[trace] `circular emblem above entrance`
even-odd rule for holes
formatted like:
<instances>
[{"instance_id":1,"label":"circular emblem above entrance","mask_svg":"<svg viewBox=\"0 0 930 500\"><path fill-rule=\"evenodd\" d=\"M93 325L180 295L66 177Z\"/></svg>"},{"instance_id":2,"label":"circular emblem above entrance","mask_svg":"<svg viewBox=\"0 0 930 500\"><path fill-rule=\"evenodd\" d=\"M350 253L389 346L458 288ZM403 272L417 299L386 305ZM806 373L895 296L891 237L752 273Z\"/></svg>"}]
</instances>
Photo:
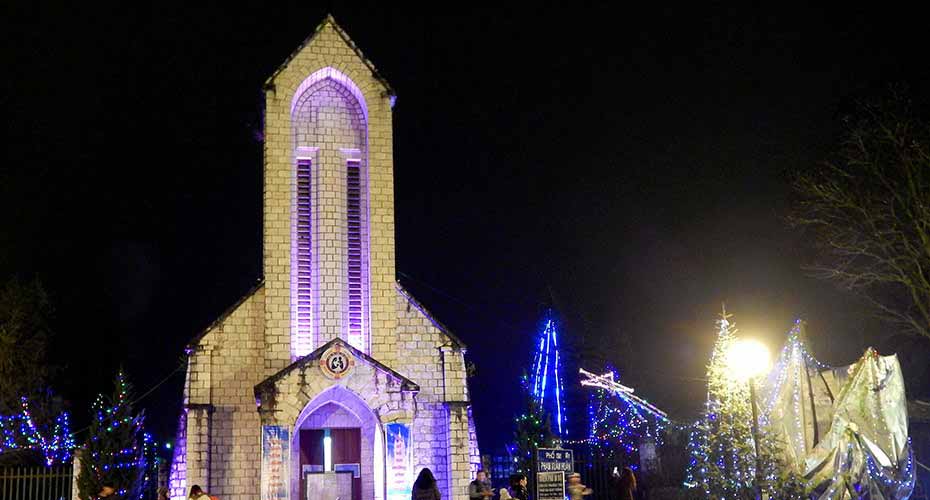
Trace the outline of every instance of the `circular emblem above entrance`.
<instances>
[{"instance_id":1,"label":"circular emblem above entrance","mask_svg":"<svg viewBox=\"0 0 930 500\"><path fill-rule=\"evenodd\" d=\"M326 377L333 379L340 379L349 374L354 367L355 362L354 358L350 352L339 345L335 345L323 353L320 359L320 366L323 373Z\"/></svg>"}]
</instances>

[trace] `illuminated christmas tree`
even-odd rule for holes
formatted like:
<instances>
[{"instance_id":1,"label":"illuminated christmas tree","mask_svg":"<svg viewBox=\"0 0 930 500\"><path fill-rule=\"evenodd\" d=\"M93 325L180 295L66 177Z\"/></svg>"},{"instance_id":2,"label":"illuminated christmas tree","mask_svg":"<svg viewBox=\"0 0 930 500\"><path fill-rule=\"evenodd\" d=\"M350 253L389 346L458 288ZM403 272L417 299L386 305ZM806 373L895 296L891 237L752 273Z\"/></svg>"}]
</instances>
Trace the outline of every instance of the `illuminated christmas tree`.
<instances>
[{"instance_id":1,"label":"illuminated christmas tree","mask_svg":"<svg viewBox=\"0 0 930 500\"><path fill-rule=\"evenodd\" d=\"M105 483L112 483L121 499L141 499L153 478L149 465L152 452L151 437L143 431L143 413L134 414L131 402L132 387L121 370L116 377L114 394L109 399L100 394L92 406L92 415L88 438L81 455L81 465L77 481L80 499L85 500L94 499Z\"/></svg>"},{"instance_id":2,"label":"illuminated christmas tree","mask_svg":"<svg viewBox=\"0 0 930 500\"><path fill-rule=\"evenodd\" d=\"M39 456L45 465L50 466L69 462L74 448L73 436L70 431L69 413L65 411L59 412L52 417L47 411L36 415L29 398L22 397L20 411L12 415L0 415L0 455L22 455ZM45 399L51 400L50 391Z\"/></svg>"},{"instance_id":3,"label":"illuminated christmas tree","mask_svg":"<svg viewBox=\"0 0 930 500\"><path fill-rule=\"evenodd\" d=\"M524 374L521 380L521 385L524 395L525 407L523 412L515 420L515 449L514 454L517 461L517 467L520 472L527 473L532 473L532 462L536 449L551 447L555 436L551 429L549 418L542 408L533 392L529 377Z\"/></svg>"},{"instance_id":4,"label":"illuminated christmas tree","mask_svg":"<svg viewBox=\"0 0 930 500\"><path fill-rule=\"evenodd\" d=\"M749 387L746 381L735 378L728 368L727 356L737 339L735 327L724 310L718 323L718 334L707 373L708 387L706 407L702 416L692 429L687 449L691 456L685 485L703 492L708 498L745 499L755 498L757 482L756 469L757 460L752 428L753 417ZM771 492L772 481L776 474L775 446L760 433L760 441L758 463L762 468L759 475L761 490Z\"/></svg>"},{"instance_id":5,"label":"illuminated christmas tree","mask_svg":"<svg viewBox=\"0 0 930 500\"><path fill-rule=\"evenodd\" d=\"M562 367L563 361L560 356L558 323L552 310L548 309L544 318L541 331L536 342L536 350L529 382L531 391L536 404L552 423L552 429L559 437L563 437L567 431L566 424L566 414L563 393Z\"/></svg>"}]
</instances>

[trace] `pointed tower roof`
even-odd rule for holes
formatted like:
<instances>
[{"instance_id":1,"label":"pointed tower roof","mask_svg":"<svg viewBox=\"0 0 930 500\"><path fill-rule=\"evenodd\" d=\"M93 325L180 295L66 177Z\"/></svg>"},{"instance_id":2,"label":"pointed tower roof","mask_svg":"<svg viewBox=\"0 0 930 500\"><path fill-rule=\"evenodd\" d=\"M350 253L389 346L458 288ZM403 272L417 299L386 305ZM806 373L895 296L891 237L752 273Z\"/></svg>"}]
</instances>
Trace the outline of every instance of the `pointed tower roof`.
<instances>
[{"instance_id":1,"label":"pointed tower roof","mask_svg":"<svg viewBox=\"0 0 930 500\"><path fill-rule=\"evenodd\" d=\"M336 21L332 15L328 14L324 20L316 26L312 34L303 41L268 78L263 86L267 89L274 86L274 81L278 76L301 51L315 39L325 26L330 25L334 30L342 39L355 53L359 58L370 70L373 76L383 87L388 96L395 97L396 93L384 77L378 71L372 62L364 56L361 50Z\"/></svg>"}]
</instances>

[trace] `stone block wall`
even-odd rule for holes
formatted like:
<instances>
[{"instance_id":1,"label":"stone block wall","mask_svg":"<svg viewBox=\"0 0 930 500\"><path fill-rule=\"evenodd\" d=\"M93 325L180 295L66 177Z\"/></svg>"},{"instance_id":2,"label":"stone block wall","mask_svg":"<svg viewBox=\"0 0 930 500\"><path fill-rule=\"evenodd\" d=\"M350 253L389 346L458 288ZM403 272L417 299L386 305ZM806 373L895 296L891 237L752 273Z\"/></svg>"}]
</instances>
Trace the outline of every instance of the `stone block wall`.
<instances>
[{"instance_id":1,"label":"stone block wall","mask_svg":"<svg viewBox=\"0 0 930 500\"><path fill-rule=\"evenodd\" d=\"M264 288L259 288L202 336L190 356L188 378L188 400L186 406L186 421L185 488L198 483L211 493L225 499L242 500L253 498L259 480L260 424L253 393L253 387L264 379L263 351L264 347L263 323L264 319Z\"/></svg>"},{"instance_id":2,"label":"stone block wall","mask_svg":"<svg viewBox=\"0 0 930 500\"><path fill-rule=\"evenodd\" d=\"M451 464L449 475L450 487L449 498L467 498L467 488L472 479L471 464L471 449L469 428L470 422L468 407L465 403L445 403L448 410L448 452Z\"/></svg>"},{"instance_id":3,"label":"stone block wall","mask_svg":"<svg viewBox=\"0 0 930 500\"><path fill-rule=\"evenodd\" d=\"M474 419L472 413L472 408L470 405L467 410L469 437L469 454L470 476L474 477L478 470L482 468L480 451L478 445L477 432Z\"/></svg>"},{"instance_id":4,"label":"stone block wall","mask_svg":"<svg viewBox=\"0 0 930 500\"><path fill-rule=\"evenodd\" d=\"M398 350L404 354L392 368L421 386L417 397L419 403L434 403L444 401L444 377L441 350L450 344L450 339L437 328L429 318L403 289L397 288L395 292L395 307L397 322L395 338Z\"/></svg>"},{"instance_id":5,"label":"stone block wall","mask_svg":"<svg viewBox=\"0 0 930 500\"><path fill-rule=\"evenodd\" d=\"M186 429L187 417L186 408L184 408L179 419L178 426L175 437L174 449L172 455L172 460L170 465L168 485L169 491L169 498L174 499L181 499L187 496L186 486L187 484L187 466L186 459L187 451L186 446L187 440L186 436L187 434Z\"/></svg>"},{"instance_id":6,"label":"stone block wall","mask_svg":"<svg viewBox=\"0 0 930 500\"><path fill-rule=\"evenodd\" d=\"M444 333L425 310L401 288L397 289L397 337L399 350L404 353L396 368L402 374L420 385L421 390L417 396L417 411L414 423L415 443L414 468L430 467L436 476L441 492L448 498L462 498L477 468L479 451L470 409L463 349L456 341Z\"/></svg>"},{"instance_id":7,"label":"stone block wall","mask_svg":"<svg viewBox=\"0 0 930 500\"><path fill-rule=\"evenodd\" d=\"M451 477L449 455L446 451L446 446L448 442L448 414L444 404L438 402L430 403L422 403L418 401L416 417L414 421L412 430L414 447L412 465L416 474L422 468L427 467L432 470L437 481L437 485L444 498L449 498L450 486L449 478Z\"/></svg>"}]
</instances>

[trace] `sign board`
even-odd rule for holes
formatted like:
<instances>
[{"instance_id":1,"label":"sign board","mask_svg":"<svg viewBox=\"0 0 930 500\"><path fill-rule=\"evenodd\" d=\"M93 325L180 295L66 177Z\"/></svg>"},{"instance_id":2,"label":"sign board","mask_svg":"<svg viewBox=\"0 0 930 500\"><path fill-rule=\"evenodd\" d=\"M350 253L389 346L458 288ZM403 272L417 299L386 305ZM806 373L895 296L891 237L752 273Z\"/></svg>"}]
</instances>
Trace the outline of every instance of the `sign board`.
<instances>
[{"instance_id":1,"label":"sign board","mask_svg":"<svg viewBox=\"0 0 930 500\"><path fill-rule=\"evenodd\" d=\"M538 472L536 484L537 488L537 500L565 500L565 472L561 471L555 471L553 472Z\"/></svg>"},{"instance_id":2,"label":"sign board","mask_svg":"<svg viewBox=\"0 0 930 500\"><path fill-rule=\"evenodd\" d=\"M569 449L561 449L541 448L537 450L537 472L560 472L571 473L574 469L573 451Z\"/></svg>"},{"instance_id":3,"label":"sign board","mask_svg":"<svg viewBox=\"0 0 930 500\"><path fill-rule=\"evenodd\" d=\"M289 480L288 467L290 454L289 447L289 432L286 427L274 426L263 426L262 433L261 494L262 500L287 500L289 493Z\"/></svg>"},{"instance_id":4,"label":"sign board","mask_svg":"<svg viewBox=\"0 0 930 500\"><path fill-rule=\"evenodd\" d=\"M642 442L639 448L640 465L643 471L654 472L658 469L658 460L655 442L650 438Z\"/></svg>"},{"instance_id":5,"label":"sign board","mask_svg":"<svg viewBox=\"0 0 930 500\"><path fill-rule=\"evenodd\" d=\"M412 448L410 429L405 423L389 423L385 425L386 443L386 466L387 500L410 500L413 480L411 468Z\"/></svg>"}]
</instances>

